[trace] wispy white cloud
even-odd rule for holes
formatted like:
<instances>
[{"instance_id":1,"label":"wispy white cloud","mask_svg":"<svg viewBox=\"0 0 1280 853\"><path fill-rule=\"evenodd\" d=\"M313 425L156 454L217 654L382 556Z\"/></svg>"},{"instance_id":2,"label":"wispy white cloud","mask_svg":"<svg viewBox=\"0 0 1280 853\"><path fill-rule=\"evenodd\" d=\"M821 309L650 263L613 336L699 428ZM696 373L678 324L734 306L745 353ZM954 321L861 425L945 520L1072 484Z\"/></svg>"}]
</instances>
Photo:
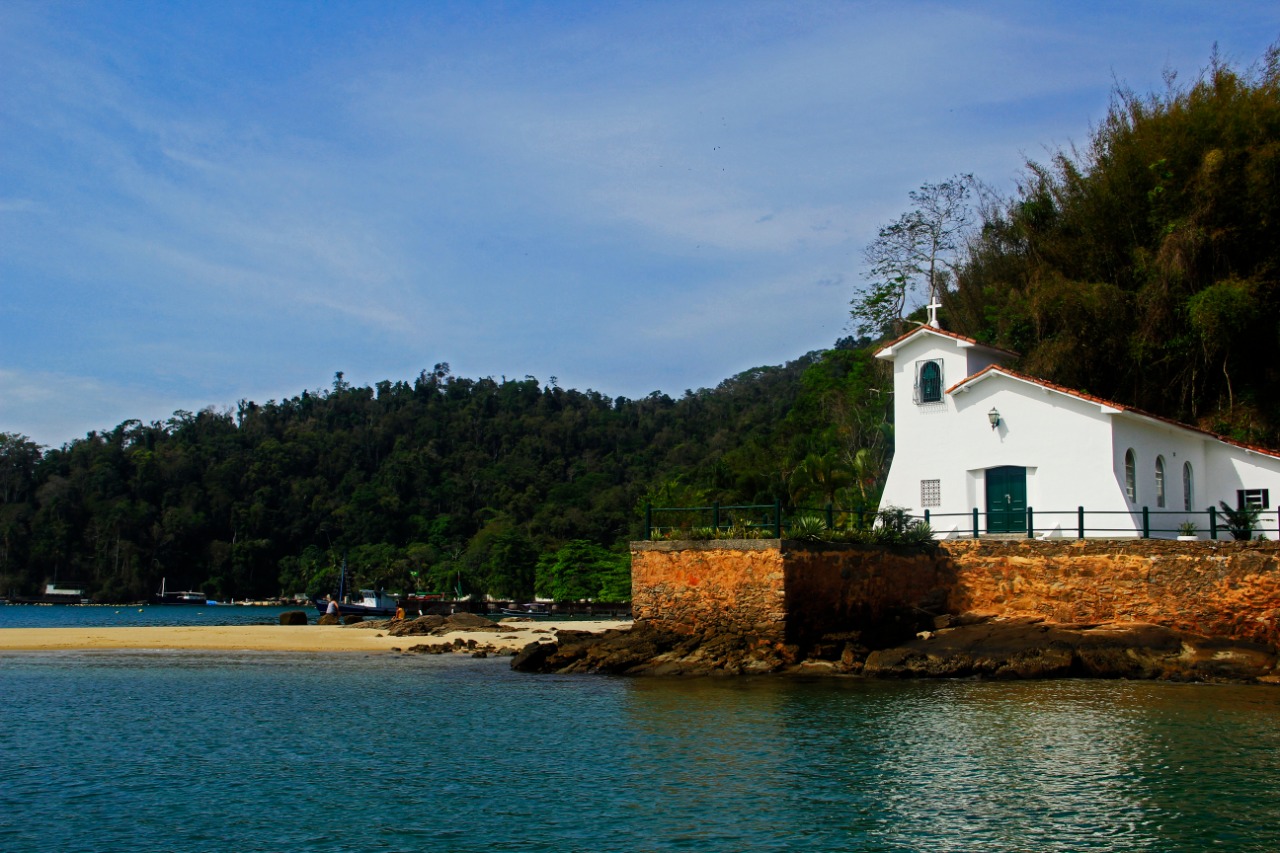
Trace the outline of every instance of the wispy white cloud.
<instances>
[{"instance_id":1,"label":"wispy white cloud","mask_svg":"<svg viewBox=\"0 0 1280 853\"><path fill-rule=\"evenodd\" d=\"M109 424L149 382L157 398L231 400L261 392L281 396L342 370L372 383L381 369L414 372L439 360L493 375L538 372L621 394L718 382L715 371L786 359L841 335L865 240L905 205L908 189L966 171L1008 187L1025 153L1084 139L1105 108L1113 76L1143 89L1157 83L1162 65L1198 68L1214 38L1250 59L1280 28L1280 13L1265 3L1010 4L993 3L658 3L587 6L567 15L561 6L319 7L304 26L273 4L187 6L181 11L14 2L0 6L0 186L0 269L7 291L0 313L0 354L13 400L0 397L0 429L34 430L41 405L71 422L90 406Z\"/></svg>"},{"instance_id":2,"label":"wispy white cloud","mask_svg":"<svg viewBox=\"0 0 1280 853\"><path fill-rule=\"evenodd\" d=\"M43 445L55 447L91 431L108 431L128 419L165 421L177 408L182 408L171 395L162 391L115 384L93 375L72 375L42 371L23 371L0 368L0 431L16 431ZM209 403L187 400L187 407L202 408Z\"/></svg>"},{"instance_id":3,"label":"wispy white cloud","mask_svg":"<svg viewBox=\"0 0 1280 853\"><path fill-rule=\"evenodd\" d=\"M42 206L31 199L25 198L0 198L0 214L9 214L37 212L42 210Z\"/></svg>"}]
</instances>

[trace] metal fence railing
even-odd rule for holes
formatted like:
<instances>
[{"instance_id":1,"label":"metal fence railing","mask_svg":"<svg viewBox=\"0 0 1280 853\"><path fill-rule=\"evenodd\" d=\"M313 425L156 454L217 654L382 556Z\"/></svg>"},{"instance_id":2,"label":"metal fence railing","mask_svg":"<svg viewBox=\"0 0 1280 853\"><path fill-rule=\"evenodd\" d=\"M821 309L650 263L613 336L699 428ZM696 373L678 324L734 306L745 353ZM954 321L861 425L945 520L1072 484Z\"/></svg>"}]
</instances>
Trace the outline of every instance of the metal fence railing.
<instances>
[{"instance_id":1,"label":"metal fence railing","mask_svg":"<svg viewBox=\"0 0 1280 853\"><path fill-rule=\"evenodd\" d=\"M1246 531L1238 517L1212 506L1203 511L1178 511L1145 507L1128 510L1090 510L1082 506L1069 510L995 510L985 512L976 507L964 513L935 513L928 510L908 517L929 524L939 535L948 536L1018 535L1033 539L1045 535L1066 538L1173 538L1179 535L1210 539L1272 537L1280 539L1280 510L1259 511ZM780 501L770 504L675 507L645 506L645 539L666 538L676 535L721 536L736 531L782 539L791 522L802 517L818 517L831 529L869 529L878 517L875 507L838 508L830 504L820 508L794 507L785 514Z\"/></svg>"},{"instance_id":2,"label":"metal fence railing","mask_svg":"<svg viewBox=\"0 0 1280 853\"><path fill-rule=\"evenodd\" d=\"M1029 506L1025 510L981 512L977 507L966 513L932 513L928 510L916 517L938 530L977 537L994 533L1024 535L1029 538L1045 535L1080 538L1136 537L1145 538L1172 538L1183 535L1214 540L1226 538L1254 538L1260 535L1280 535L1280 516L1275 511L1258 513L1254 520L1247 524L1234 521L1230 515L1215 507L1210 507L1203 511L1178 511L1143 507L1132 510L1089 510L1082 506L1069 510L1038 510ZM956 523L948 525L946 519L956 519Z\"/></svg>"}]
</instances>

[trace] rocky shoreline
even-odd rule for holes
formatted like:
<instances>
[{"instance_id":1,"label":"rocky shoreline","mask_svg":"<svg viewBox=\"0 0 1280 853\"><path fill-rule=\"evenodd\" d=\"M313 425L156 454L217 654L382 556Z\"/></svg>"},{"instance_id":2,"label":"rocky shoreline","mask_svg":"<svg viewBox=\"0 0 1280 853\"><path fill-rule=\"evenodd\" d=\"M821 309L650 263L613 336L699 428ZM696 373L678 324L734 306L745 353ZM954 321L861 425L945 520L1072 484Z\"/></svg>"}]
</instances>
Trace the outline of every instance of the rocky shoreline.
<instances>
[{"instance_id":1,"label":"rocky shoreline","mask_svg":"<svg viewBox=\"0 0 1280 853\"><path fill-rule=\"evenodd\" d=\"M1035 616L1005 617L975 613L934 618L931 628L903 641L886 644L880 636L853 631L825 635L807 649L722 630L686 634L647 620L599 632L560 627L540 627L531 619L512 617L498 622L472 614L358 622L346 628L384 630L389 637L432 639L391 649L402 654L465 654L475 657L510 656L513 670L531 673L591 673L636 676L720 676L759 675L855 677L882 679L955 678L1018 679L1084 678L1280 684L1280 660L1274 648L1248 641L1207 637L1150 623L1057 623ZM486 635L491 638L460 638L459 633Z\"/></svg>"},{"instance_id":2,"label":"rocky shoreline","mask_svg":"<svg viewBox=\"0 0 1280 853\"><path fill-rule=\"evenodd\" d=\"M391 647L392 651L404 654L437 654L464 653L477 658L493 656L515 656L520 649L555 642L556 628L537 628L535 620L525 617L507 617L498 622L471 613L459 613L448 616L432 615L402 620L362 620L357 617L345 626L349 629L367 629L383 631L390 637L432 637L445 639L431 642L415 643L406 647ZM458 637L457 633L475 633L491 635L493 642ZM527 639L526 633L541 635L531 643L520 642ZM326 619L336 625L337 619L327 616L320 620L323 625Z\"/></svg>"},{"instance_id":3,"label":"rocky shoreline","mask_svg":"<svg viewBox=\"0 0 1280 853\"><path fill-rule=\"evenodd\" d=\"M560 630L553 641L528 644L512 661L512 668L522 672L711 676L761 674L849 676L882 679L939 678L1037 679L1070 677L1280 683L1276 650L1250 642L1199 636L1157 625L1140 623L1061 624L1034 617L1003 618L977 614L938 617L932 629L921 631L913 639L885 648L866 648L858 631L827 635L807 651L791 645L763 642L743 634L686 634L664 629L651 622L639 621L630 629L594 633Z\"/></svg>"}]
</instances>

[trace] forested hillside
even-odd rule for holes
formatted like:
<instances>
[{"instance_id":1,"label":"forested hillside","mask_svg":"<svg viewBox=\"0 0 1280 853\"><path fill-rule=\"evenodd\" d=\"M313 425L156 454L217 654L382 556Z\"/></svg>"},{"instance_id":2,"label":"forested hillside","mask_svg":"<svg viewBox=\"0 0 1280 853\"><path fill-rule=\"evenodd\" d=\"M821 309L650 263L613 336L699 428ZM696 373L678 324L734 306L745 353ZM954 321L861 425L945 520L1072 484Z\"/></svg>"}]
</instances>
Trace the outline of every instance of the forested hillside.
<instances>
[{"instance_id":1,"label":"forested hillside","mask_svg":"<svg viewBox=\"0 0 1280 853\"><path fill-rule=\"evenodd\" d=\"M713 500L767 502L875 501L888 440L887 411L870 351L845 345L778 367L758 368L676 400L658 393L637 401L523 381L452 377L446 364L407 381L352 388L339 373L331 388L261 405L243 401L234 412L178 412L165 423L129 422L45 452L21 436L0 435L0 594L32 593L48 580L82 584L102 600L137 600L157 591L163 577L170 588L200 587L210 595L238 597L329 590L344 556L356 582L405 591L484 593L522 598L537 592L559 598L628 598L626 541L639 535L644 502L687 503Z\"/></svg>"},{"instance_id":2,"label":"forested hillside","mask_svg":"<svg viewBox=\"0 0 1280 853\"><path fill-rule=\"evenodd\" d=\"M1258 65L1240 71L1215 57L1200 76L1185 86L1170 75L1165 93L1146 96L1118 89L1108 115L1082 150L1061 152L1048 163L1029 163L1020 189L1010 199L989 199L942 293L944 316L953 330L1023 353L1022 369L1051 380L1251 442L1280 447L1280 199L1280 47L1273 47Z\"/></svg>"}]
</instances>

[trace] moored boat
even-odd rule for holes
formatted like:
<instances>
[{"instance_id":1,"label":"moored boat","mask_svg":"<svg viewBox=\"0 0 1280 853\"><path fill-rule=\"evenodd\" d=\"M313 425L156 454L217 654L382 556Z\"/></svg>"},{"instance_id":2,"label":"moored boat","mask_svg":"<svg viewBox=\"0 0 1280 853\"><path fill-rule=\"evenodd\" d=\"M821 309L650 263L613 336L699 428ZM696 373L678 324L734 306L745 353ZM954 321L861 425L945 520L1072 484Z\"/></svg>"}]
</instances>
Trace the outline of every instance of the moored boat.
<instances>
[{"instance_id":1,"label":"moored boat","mask_svg":"<svg viewBox=\"0 0 1280 853\"><path fill-rule=\"evenodd\" d=\"M166 579L162 577L162 588L155 598L155 603L162 604L191 605L205 606L218 603L210 601L203 592L195 591L166 591Z\"/></svg>"},{"instance_id":2,"label":"moored boat","mask_svg":"<svg viewBox=\"0 0 1280 853\"><path fill-rule=\"evenodd\" d=\"M500 608L500 612L505 615L516 616L553 616L550 603L532 602Z\"/></svg>"},{"instance_id":3,"label":"moored boat","mask_svg":"<svg viewBox=\"0 0 1280 853\"><path fill-rule=\"evenodd\" d=\"M357 602L338 602L338 608L341 615L356 615L386 618L395 616L399 606L396 598L380 590L360 589L361 600ZM320 615L325 615L329 603L327 599L315 598L314 603Z\"/></svg>"}]
</instances>

